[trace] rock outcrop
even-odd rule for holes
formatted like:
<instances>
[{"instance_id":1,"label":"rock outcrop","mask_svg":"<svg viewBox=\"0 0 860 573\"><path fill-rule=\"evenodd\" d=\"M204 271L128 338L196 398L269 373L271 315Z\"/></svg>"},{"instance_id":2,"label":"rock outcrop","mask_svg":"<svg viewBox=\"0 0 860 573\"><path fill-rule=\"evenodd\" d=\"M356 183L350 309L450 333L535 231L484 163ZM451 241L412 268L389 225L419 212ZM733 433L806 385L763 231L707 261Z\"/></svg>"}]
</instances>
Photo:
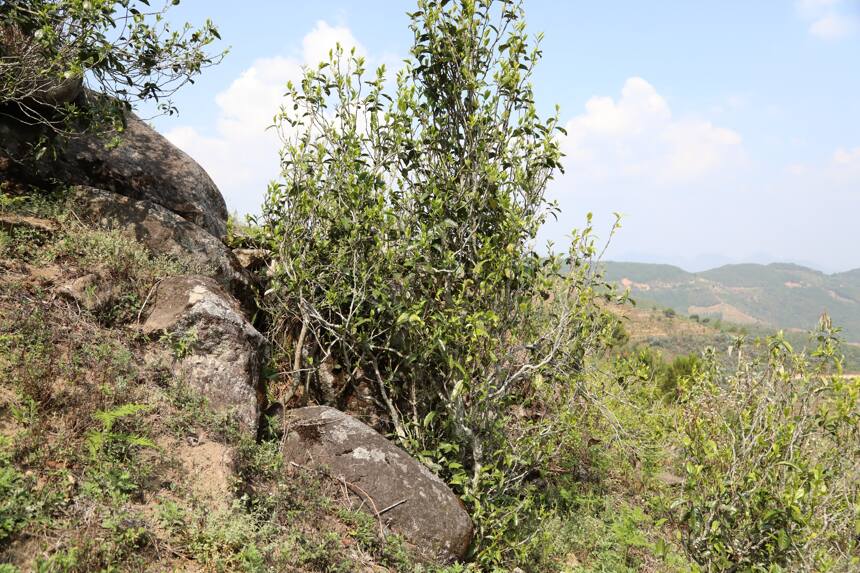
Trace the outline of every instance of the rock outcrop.
<instances>
[{"instance_id":1,"label":"rock outcrop","mask_svg":"<svg viewBox=\"0 0 860 573\"><path fill-rule=\"evenodd\" d=\"M362 499L364 508L373 513L389 528L400 535L427 559L445 563L461 559L468 549L472 538L473 528L469 515L455 494L424 466L362 422L338 410L327 407L308 407L286 411L285 416L285 432L283 453L287 461L324 470L334 477L354 486Z\"/></svg>"},{"instance_id":2,"label":"rock outcrop","mask_svg":"<svg viewBox=\"0 0 860 573\"><path fill-rule=\"evenodd\" d=\"M128 113L126 129L118 136L118 141L112 143L99 135L85 135L72 139L57 159L22 164L14 159L25 154L27 146L41 135L36 129L7 118L0 118L0 180L4 177L43 184L58 180L68 185L82 185L108 190L135 199L143 199L157 204L206 230L218 239L223 239L226 234L227 209L223 198L214 183L200 165L133 114Z\"/></svg>"},{"instance_id":3,"label":"rock outcrop","mask_svg":"<svg viewBox=\"0 0 860 573\"><path fill-rule=\"evenodd\" d=\"M151 302L149 315L143 325L143 333L152 334L161 333L169 335L176 346L176 368L185 381L206 397L213 410L233 413L244 428L256 433L262 396L261 370L265 360L265 342L263 337L245 318L237 301L210 278L201 276L169 277L158 284Z\"/></svg>"},{"instance_id":4,"label":"rock outcrop","mask_svg":"<svg viewBox=\"0 0 860 573\"><path fill-rule=\"evenodd\" d=\"M117 228L143 244L154 253L182 257L210 270L213 277L228 291L238 298L246 312L251 312L254 304L254 295L250 277L230 250L220 241L197 225L171 212L159 205L147 200L136 200L111 192L89 187L78 186L74 189L71 199L71 206L75 214L85 223L106 228Z\"/></svg>"}]
</instances>

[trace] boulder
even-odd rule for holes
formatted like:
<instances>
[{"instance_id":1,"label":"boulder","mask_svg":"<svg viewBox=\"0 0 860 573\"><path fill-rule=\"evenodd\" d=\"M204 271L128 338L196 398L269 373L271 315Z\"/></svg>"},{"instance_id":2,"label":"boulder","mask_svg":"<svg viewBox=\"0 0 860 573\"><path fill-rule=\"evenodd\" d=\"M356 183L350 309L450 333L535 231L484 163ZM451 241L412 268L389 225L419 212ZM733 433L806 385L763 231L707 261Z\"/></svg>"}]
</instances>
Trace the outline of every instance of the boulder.
<instances>
[{"instance_id":1,"label":"boulder","mask_svg":"<svg viewBox=\"0 0 860 573\"><path fill-rule=\"evenodd\" d=\"M240 300L246 312L252 313L254 308L254 293L250 278L231 251L220 241L197 225L150 201L133 199L111 192L89 187L78 186L72 190L71 207L75 215L85 223L106 228L117 228L143 244L155 254L164 254L186 259L207 270L226 289Z\"/></svg>"},{"instance_id":2,"label":"boulder","mask_svg":"<svg viewBox=\"0 0 860 573\"><path fill-rule=\"evenodd\" d=\"M109 190L131 198L150 201L198 225L220 240L226 236L227 209L223 198L214 183L200 165L133 114L128 113L126 129L113 141L100 134L87 134L71 139L57 158L21 163L18 158L26 156L27 147L41 135L38 129L5 116L0 119L0 179L14 179L46 185L56 180L68 185L83 185Z\"/></svg>"},{"instance_id":3,"label":"boulder","mask_svg":"<svg viewBox=\"0 0 860 573\"><path fill-rule=\"evenodd\" d=\"M173 341L177 371L183 379L207 398L211 407L216 411L234 414L244 429L256 432L263 395L261 373L266 351L265 339L245 318L237 301L223 290L210 278L202 276L169 277L159 283L149 304L150 312L142 327L145 334L167 334Z\"/></svg>"},{"instance_id":4,"label":"boulder","mask_svg":"<svg viewBox=\"0 0 860 573\"><path fill-rule=\"evenodd\" d=\"M399 534L425 558L437 562L447 563L463 558L471 542L473 531L471 519L457 496L427 468L364 423L336 409L321 406L295 409L285 412L285 434L282 451L287 462L322 470L350 485L350 491L364 502L362 507L378 517L387 528Z\"/></svg>"},{"instance_id":5,"label":"boulder","mask_svg":"<svg viewBox=\"0 0 860 573\"><path fill-rule=\"evenodd\" d=\"M83 78L79 77L73 77L69 78L65 78L45 83L42 88L33 95L34 101L38 104L46 104L52 106L62 106L73 102L80 97L84 90L83 85Z\"/></svg>"}]
</instances>

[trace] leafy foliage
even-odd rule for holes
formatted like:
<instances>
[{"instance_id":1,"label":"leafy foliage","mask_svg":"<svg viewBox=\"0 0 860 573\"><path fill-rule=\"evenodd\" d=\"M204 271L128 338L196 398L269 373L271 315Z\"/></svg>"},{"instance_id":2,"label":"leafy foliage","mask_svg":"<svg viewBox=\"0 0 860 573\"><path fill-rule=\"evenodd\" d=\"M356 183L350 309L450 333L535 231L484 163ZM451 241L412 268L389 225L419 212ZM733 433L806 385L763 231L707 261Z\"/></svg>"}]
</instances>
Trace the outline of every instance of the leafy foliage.
<instances>
[{"instance_id":1,"label":"leafy foliage","mask_svg":"<svg viewBox=\"0 0 860 573\"><path fill-rule=\"evenodd\" d=\"M363 59L336 49L329 60L308 71L299 86L291 85L276 127L283 139L282 180L271 185L262 217L267 246L275 255L273 278L264 303L274 322L275 341L281 346L281 370L289 373L296 389L303 381L319 400L337 403L359 386L369 387L402 444L449 480L462 493L479 525L481 559L497 561L513 547L504 538L536 504L519 490L527 476L543 467L558 431L512 415L513 407L543 408L539 402L564 396L588 353L608 331L601 311L591 304L600 281L589 261L598 254L589 228L575 234L568 257L539 255L533 243L540 225L556 208L545 199L546 185L560 166L557 117L540 118L529 81L542 52L528 42L520 3L484 0L456 2L420 1L411 19L415 39L407 67L398 74L393 96L387 93L384 67L368 80ZM317 366L333 362L346 379L341 388L326 387ZM561 278L562 265L573 270Z\"/></svg>"},{"instance_id":2,"label":"leafy foliage","mask_svg":"<svg viewBox=\"0 0 860 573\"><path fill-rule=\"evenodd\" d=\"M742 359L737 373L709 381L700 376L685 410L682 434L686 461L686 479L682 501L685 546L696 561L715 571L847 570L860 562L856 534L860 521L860 485L857 461L860 457L860 383L841 375L841 360L830 320L823 320L818 336L819 346L810 358L796 354L780 335L767 340L769 353L763 364Z\"/></svg>"},{"instance_id":3,"label":"leafy foliage","mask_svg":"<svg viewBox=\"0 0 860 573\"><path fill-rule=\"evenodd\" d=\"M122 126L124 112L140 103L155 102L161 113L173 114L177 111L169 98L204 69L219 62L224 53L211 54L206 51L219 36L217 28L209 21L196 30L189 24L173 30L166 20L166 14L179 0L166 0L161 8L150 7L150 0L2 0L0 4L0 101L8 114L11 110L27 123L47 128L49 134L73 135L83 130L113 129ZM88 88L83 99L75 96L83 85Z\"/></svg>"},{"instance_id":4,"label":"leafy foliage","mask_svg":"<svg viewBox=\"0 0 860 573\"><path fill-rule=\"evenodd\" d=\"M124 449L139 447L155 447L154 443L147 438L133 434L114 431L114 425L123 418L134 415L149 409L148 405L140 404L124 404L107 411L98 411L92 416L103 425L99 430L93 430L86 436L91 456L95 458L102 454L105 449L112 446Z\"/></svg>"}]
</instances>

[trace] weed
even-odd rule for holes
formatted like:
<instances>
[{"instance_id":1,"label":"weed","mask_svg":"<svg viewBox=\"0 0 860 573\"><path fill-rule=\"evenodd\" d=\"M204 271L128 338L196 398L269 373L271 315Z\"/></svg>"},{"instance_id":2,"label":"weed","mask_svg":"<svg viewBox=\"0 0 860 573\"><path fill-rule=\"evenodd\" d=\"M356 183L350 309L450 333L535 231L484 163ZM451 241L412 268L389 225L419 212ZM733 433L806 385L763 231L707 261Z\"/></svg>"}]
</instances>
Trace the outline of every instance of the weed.
<instances>
[{"instance_id":1,"label":"weed","mask_svg":"<svg viewBox=\"0 0 860 573\"><path fill-rule=\"evenodd\" d=\"M160 342L165 345L171 348L173 355L176 360L181 360L193 353L194 346L198 339L197 329L194 327L180 334L166 332L161 335Z\"/></svg>"}]
</instances>

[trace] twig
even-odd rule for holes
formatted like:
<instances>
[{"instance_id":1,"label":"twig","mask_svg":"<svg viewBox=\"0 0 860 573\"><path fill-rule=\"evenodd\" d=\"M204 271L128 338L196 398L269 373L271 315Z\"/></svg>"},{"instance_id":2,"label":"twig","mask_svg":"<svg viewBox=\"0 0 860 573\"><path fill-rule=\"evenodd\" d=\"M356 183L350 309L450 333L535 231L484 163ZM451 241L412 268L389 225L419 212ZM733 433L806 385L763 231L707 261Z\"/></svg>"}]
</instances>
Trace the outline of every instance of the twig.
<instances>
[{"instance_id":1,"label":"twig","mask_svg":"<svg viewBox=\"0 0 860 573\"><path fill-rule=\"evenodd\" d=\"M377 519L380 530L380 535L384 541L386 537L384 529L384 525L381 518L381 514L378 510L373 498L363 489L359 486L346 481L341 475L339 478L346 487L361 497L363 495L370 504Z\"/></svg>"},{"instance_id":2,"label":"twig","mask_svg":"<svg viewBox=\"0 0 860 573\"><path fill-rule=\"evenodd\" d=\"M69 209L69 211L74 217L81 226L86 226L77 214L74 209Z\"/></svg>"},{"instance_id":3,"label":"twig","mask_svg":"<svg viewBox=\"0 0 860 573\"><path fill-rule=\"evenodd\" d=\"M401 500L396 502L381 510L380 510L378 514L381 515L407 502L409 498L405 498Z\"/></svg>"},{"instance_id":4,"label":"twig","mask_svg":"<svg viewBox=\"0 0 860 573\"><path fill-rule=\"evenodd\" d=\"M374 514L377 519L382 539L384 540L386 537L384 529L384 525L381 518L381 514L403 503L408 500L400 501L386 508L381 513L378 509L372 497L361 487L348 481L342 476L334 476L327 472L321 469L307 467L292 461L289 464L294 467L308 471L312 471L339 482L345 487L360 498L366 499L370 504Z\"/></svg>"},{"instance_id":5,"label":"twig","mask_svg":"<svg viewBox=\"0 0 860 573\"><path fill-rule=\"evenodd\" d=\"M158 279L158 280L150 289L137 315L137 321L136 319L137 324L140 324L142 313L146 306L152 294L157 287L164 279Z\"/></svg>"},{"instance_id":6,"label":"twig","mask_svg":"<svg viewBox=\"0 0 860 573\"><path fill-rule=\"evenodd\" d=\"M308 328L308 321L303 319L301 329L297 340L293 363L292 380L289 390L285 396L280 400L285 408L297 391L300 382L301 370L301 357L305 339Z\"/></svg>"}]
</instances>

